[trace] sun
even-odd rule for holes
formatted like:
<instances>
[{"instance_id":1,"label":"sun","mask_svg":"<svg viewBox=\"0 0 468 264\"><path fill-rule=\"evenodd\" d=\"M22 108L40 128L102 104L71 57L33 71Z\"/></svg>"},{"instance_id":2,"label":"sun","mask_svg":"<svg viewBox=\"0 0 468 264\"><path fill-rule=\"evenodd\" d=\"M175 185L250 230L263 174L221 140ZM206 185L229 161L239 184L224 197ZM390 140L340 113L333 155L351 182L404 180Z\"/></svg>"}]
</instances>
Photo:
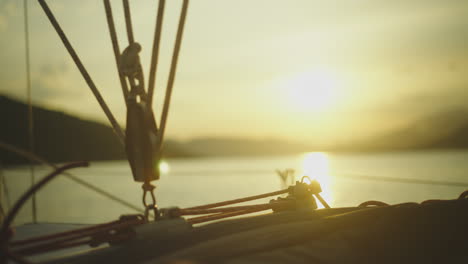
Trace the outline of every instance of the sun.
<instances>
[{"instance_id":1,"label":"sun","mask_svg":"<svg viewBox=\"0 0 468 264\"><path fill-rule=\"evenodd\" d=\"M322 190L321 194L325 200L331 203L333 202L331 175L330 172L331 168L330 159L329 155L327 153L317 152L311 152L309 153L305 153L303 157L302 172L303 176L309 176L310 179L318 181L321 186ZM318 208L324 208L321 204Z\"/></svg>"},{"instance_id":2,"label":"sun","mask_svg":"<svg viewBox=\"0 0 468 264\"><path fill-rule=\"evenodd\" d=\"M291 102L295 109L301 111L326 111L337 102L337 94L338 80L336 76L329 71L316 69L314 70L308 71L296 74L284 80L281 86L285 92L287 97Z\"/></svg>"}]
</instances>

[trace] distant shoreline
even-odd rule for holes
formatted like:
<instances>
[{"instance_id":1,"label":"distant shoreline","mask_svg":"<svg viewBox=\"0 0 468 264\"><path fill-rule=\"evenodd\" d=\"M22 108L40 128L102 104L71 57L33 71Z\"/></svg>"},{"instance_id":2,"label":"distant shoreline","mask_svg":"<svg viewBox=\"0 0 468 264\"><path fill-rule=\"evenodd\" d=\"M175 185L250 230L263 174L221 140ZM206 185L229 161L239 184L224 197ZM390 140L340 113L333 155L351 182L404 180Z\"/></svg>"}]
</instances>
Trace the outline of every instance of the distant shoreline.
<instances>
[{"instance_id":1,"label":"distant shoreline","mask_svg":"<svg viewBox=\"0 0 468 264\"><path fill-rule=\"evenodd\" d=\"M458 117L449 119L443 114L432 116L403 130L397 131L362 141L338 145L325 148L306 143L290 142L284 140L268 139L263 140L243 138L197 138L186 141L167 140L164 144L163 157L170 159L200 158L207 157L249 157L298 155L309 152L322 152L346 154L358 154L423 151L462 151L468 149L468 115L461 111L451 111L449 117ZM34 107L34 121L35 153L46 160L56 163L68 161L85 160L105 161L126 159L125 151L110 127L100 123L84 120L59 112L48 110L38 107ZM27 106L23 103L0 95L0 111L9 115L0 115L0 122L6 126L0 131L0 141L5 142L25 150L28 149L27 123L26 116ZM0 149L0 160L3 165L28 164L29 161L12 153ZM459 120L458 123L448 124L446 120ZM444 121L445 127L441 126Z\"/></svg>"}]
</instances>

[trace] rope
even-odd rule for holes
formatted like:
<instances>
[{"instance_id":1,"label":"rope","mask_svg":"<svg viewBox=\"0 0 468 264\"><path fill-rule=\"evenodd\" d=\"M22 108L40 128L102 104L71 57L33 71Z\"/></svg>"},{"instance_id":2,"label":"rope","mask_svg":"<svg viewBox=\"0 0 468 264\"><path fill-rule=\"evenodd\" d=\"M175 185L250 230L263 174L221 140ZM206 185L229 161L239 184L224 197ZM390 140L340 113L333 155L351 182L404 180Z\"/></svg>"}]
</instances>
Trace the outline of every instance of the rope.
<instances>
[{"instance_id":1,"label":"rope","mask_svg":"<svg viewBox=\"0 0 468 264\"><path fill-rule=\"evenodd\" d=\"M184 210L205 209L224 206L227 205L245 202L249 201L268 197L278 195L284 194L289 192L289 189L285 189L279 191L271 192L263 194L236 199L215 203L198 206L182 209Z\"/></svg>"},{"instance_id":2,"label":"rope","mask_svg":"<svg viewBox=\"0 0 468 264\"><path fill-rule=\"evenodd\" d=\"M137 212L143 213L144 211L138 207L115 196L110 193L91 184L87 182L82 179L80 179L75 176L68 173L63 174L69 179L99 194L108 198L109 199Z\"/></svg>"},{"instance_id":3,"label":"rope","mask_svg":"<svg viewBox=\"0 0 468 264\"><path fill-rule=\"evenodd\" d=\"M3 198L5 198L6 202L6 208L1 207L5 210L4 213L5 213L8 211L11 206L11 204L9 188L8 189L6 178L3 172L3 166L0 160L0 177L1 183L0 181L1 188L2 188L0 192L3 195L0 198L2 206L5 205L5 203L3 203ZM3 216L5 215L2 215L2 219L3 221Z\"/></svg>"},{"instance_id":4,"label":"rope","mask_svg":"<svg viewBox=\"0 0 468 264\"><path fill-rule=\"evenodd\" d=\"M116 63L122 90L124 96L125 102L126 105L129 91L127 83L124 76L121 71L119 66L120 64L120 50L117 37L111 6L109 0L103 0L105 9L107 22L111 39L112 44Z\"/></svg>"},{"instance_id":5,"label":"rope","mask_svg":"<svg viewBox=\"0 0 468 264\"><path fill-rule=\"evenodd\" d=\"M69 173L63 173L66 178L75 182L93 191L126 207L141 213L145 212L138 207L131 204L125 201L120 198L115 196L110 193L91 184L82 179L79 178ZM0 143L0 148L2 148L12 152L36 162L47 165L54 169L58 169L57 166L34 154L20 149L14 146L1 142Z\"/></svg>"},{"instance_id":6,"label":"rope","mask_svg":"<svg viewBox=\"0 0 468 264\"><path fill-rule=\"evenodd\" d=\"M325 208L329 209L331 208L328 204L319 193L314 193L313 195L316 197Z\"/></svg>"},{"instance_id":7,"label":"rope","mask_svg":"<svg viewBox=\"0 0 468 264\"><path fill-rule=\"evenodd\" d=\"M30 66L30 50L29 31L28 0L23 0L24 12L24 28L25 50L25 61L26 69L27 91L28 117L28 138L29 148L30 152L34 153L34 129L33 110L32 106ZM37 196L33 195L32 200L32 217L33 223L37 223L37 206L36 197ZM34 165L32 162L29 163L31 175L30 176L31 186L33 186L35 182Z\"/></svg>"},{"instance_id":8,"label":"rope","mask_svg":"<svg viewBox=\"0 0 468 264\"><path fill-rule=\"evenodd\" d=\"M241 211L248 210L266 210L275 208L276 209L281 209L286 208L292 205L293 205L293 203L285 201L284 202L270 203L252 205L242 206L236 206L223 208L201 209L179 209L175 214L180 216L187 215L208 214L213 213L224 213Z\"/></svg>"},{"instance_id":9,"label":"rope","mask_svg":"<svg viewBox=\"0 0 468 264\"><path fill-rule=\"evenodd\" d=\"M168 113L173 87L174 82L176 74L177 63L182 40L184 27L186 18L189 1L188 0L184 0L180 16L178 28L172 59L171 65L170 72L167 84L165 97L161 119L161 125L157 141L160 145L158 150L161 151L165 130Z\"/></svg>"},{"instance_id":10,"label":"rope","mask_svg":"<svg viewBox=\"0 0 468 264\"><path fill-rule=\"evenodd\" d=\"M8 188L6 187L6 183L5 178L3 174L3 170L1 162L0 163L0 222L2 222L6 214L9 209L10 205ZM4 197L6 201L6 202L3 201Z\"/></svg>"},{"instance_id":11,"label":"rope","mask_svg":"<svg viewBox=\"0 0 468 264\"><path fill-rule=\"evenodd\" d=\"M124 145L124 133L120 126L117 122L104 100L78 56L53 14L45 1L46 0L38 0L45 13L59 36L63 43L76 65L97 100L110 122L122 145Z\"/></svg>"},{"instance_id":12,"label":"rope","mask_svg":"<svg viewBox=\"0 0 468 264\"><path fill-rule=\"evenodd\" d=\"M3 243L8 242L11 236L8 236L8 232L9 228L17 214L22 207L29 198L51 180L62 173L62 172L73 168L89 166L89 162L76 162L74 163L70 163L65 165L58 168L54 171L49 174L38 182L22 195L13 206L6 217L2 224L0 231L0 235Z\"/></svg>"},{"instance_id":13,"label":"rope","mask_svg":"<svg viewBox=\"0 0 468 264\"><path fill-rule=\"evenodd\" d=\"M6 216L0 228L0 243L1 249L4 253L1 258L2 263L7 260L4 258L11 258L20 263L29 263L19 255L29 255L46 252L54 250L72 247L85 244L96 245L106 242L118 242L128 238L134 234L132 231L125 233L125 228L145 222L141 215L121 217L120 220L105 224L76 230L19 241L13 243L16 247L20 246L24 246L32 243L45 241L45 243L24 248L11 252L8 245L12 237L12 232L10 232L10 227L14 219L20 210L31 196L38 191L48 183L66 170L74 168L88 166L89 162L73 162L60 167L43 178L24 193L20 197ZM118 231L124 231L123 235Z\"/></svg>"},{"instance_id":14,"label":"rope","mask_svg":"<svg viewBox=\"0 0 468 264\"><path fill-rule=\"evenodd\" d=\"M126 26L128 39L129 44L130 44L134 43L134 39L132 26L130 9L128 0L123 0L124 11L125 17Z\"/></svg>"},{"instance_id":15,"label":"rope","mask_svg":"<svg viewBox=\"0 0 468 264\"><path fill-rule=\"evenodd\" d=\"M196 217L191 218L187 219L187 223L192 224L196 224L205 222L210 221L231 217L248 214L256 212L263 211L263 209L249 209L251 210L234 211L236 212L221 213L204 216Z\"/></svg>"},{"instance_id":16,"label":"rope","mask_svg":"<svg viewBox=\"0 0 468 264\"><path fill-rule=\"evenodd\" d=\"M157 13L156 24L153 43L152 52L151 62L149 75L148 98L148 105L152 106L154 90L156 79L156 74L159 55L160 41L163 21L165 2L165 0L159 0L158 11Z\"/></svg>"},{"instance_id":17,"label":"rope","mask_svg":"<svg viewBox=\"0 0 468 264\"><path fill-rule=\"evenodd\" d=\"M138 54L141 50L141 46L137 43L135 43L134 38L132 26L131 15L130 8L128 0L123 0L123 4L124 10L125 21L129 46L125 49L120 58L121 63L117 66L121 68L120 72L124 73L122 68L125 63L123 58L126 53L130 50L136 51L136 55L135 59L136 65L133 65L136 67L135 70L136 75L132 76L133 75L128 75L128 80L131 88L130 93L130 97L127 97L127 101L133 96L139 95L141 100L146 101L147 95L144 88L144 76L140 61ZM137 80L138 84L134 81ZM138 47L137 50L139 51L134 50Z\"/></svg>"},{"instance_id":18,"label":"rope","mask_svg":"<svg viewBox=\"0 0 468 264\"><path fill-rule=\"evenodd\" d=\"M141 224L145 222L143 216L137 214L137 218L118 220L107 223L84 228L43 236L36 237L29 239L14 242L10 243L10 246L15 248L14 252L23 255L32 255L49 251L89 244L97 245L104 242L112 242L117 234L119 230L123 230L130 227ZM33 245L28 247L31 243Z\"/></svg>"}]
</instances>

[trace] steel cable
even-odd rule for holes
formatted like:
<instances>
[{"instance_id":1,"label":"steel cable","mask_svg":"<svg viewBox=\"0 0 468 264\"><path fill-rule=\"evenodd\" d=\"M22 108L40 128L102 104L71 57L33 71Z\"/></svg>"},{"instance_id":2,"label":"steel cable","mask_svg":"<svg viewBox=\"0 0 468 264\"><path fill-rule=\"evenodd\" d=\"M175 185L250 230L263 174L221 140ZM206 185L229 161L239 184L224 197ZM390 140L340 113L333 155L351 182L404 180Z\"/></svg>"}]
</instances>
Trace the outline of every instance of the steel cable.
<instances>
[{"instance_id":1,"label":"steel cable","mask_svg":"<svg viewBox=\"0 0 468 264\"><path fill-rule=\"evenodd\" d=\"M116 196L115 196L108 192L102 189L91 184L86 181L75 176L67 172L63 172L64 176L68 179L73 181L103 196L128 208L136 211L140 213L144 213L144 211L138 207ZM35 154L22 150L16 147L6 143L0 142L0 148L10 151L26 158L33 161L43 164L47 165L53 169L57 169L59 167L49 162Z\"/></svg>"},{"instance_id":2,"label":"steel cable","mask_svg":"<svg viewBox=\"0 0 468 264\"><path fill-rule=\"evenodd\" d=\"M134 43L134 39L133 30L132 26L130 9L128 0L123 0L123 4L124 10L125 19L127 34L129 44L130 44Z\"/></svg>"},{"instance_id":3,"label":"steel cable","mask_svg":"<svg viewBox=\"0 0 468 264\"><path fill-rule=\"evenodd\" d=\"M105 102L99 91L78 56L62 29L55 17L51 11L45 0L38 0L46 15L62 41L65 47L69 53L83 77L103 110L111 124L120 141L123 146L125 137L123 131Z\"/></svg>"},{"instance_id":4,"label":"steel cable","mask_svg":"<svg viewBox=\"0 0 468 264\"><path fill-rule=\"evenodd\" d=\"M158 10L157 14L155 30L153 42L151 62L149 75L148 92L148 103L151 108L153 100L156 78L157 66L158 64L160 44L162 27L163 21L165 4L165 0L159 0Z\"/></svg>"},{"instance_id":5,"label":"steel cable","mask_svg":"<svg viewBox=\"0 0 468 264\"><path fill-rule=\"evenodd\" d=\"M217 207L219 207L232 204L240 203L254 200L268 197L276 195L284 194L289 192L289 189L285 189L279 191L271 192L263 194L236 199L215 203L197 206L194 207L184 208L184 210L207 209Z\"/></svg>"},{"instance_id":6,"label":"steel cable","mask_svg":"<svg viewBox=\"0 0 468 264\"><path fill-rule=\"evenodd\" d=\"M0 237L2 238L2 242L7 242L11 238L8 235L8 230L13 221L17 214L24 204L31 196L31 195L35 193L46 184L53 179L59 175L63 172L69 169L88 166L90 164L87 162L77 162L73 163L70 163L63 166L59 167L55 170L39 181L21 196L13 206L7 215L2 224L0 231Z\"/></svg>"},{"instance_id":7,"label":"steel cable","mask_svg":"<svg viewBox=\"0 0 468 264\"><path fill-rule=\"evenodd\" d=\"M120 50L113 17L111 5L109 0L103 0L105 9L107 22L113 48L115 60L116 61L117 69L121 86L125 101L125 104L127 104L127 100L129 91L127 83L123 74L119 66L120 64Z\"/></svg>"},{"instance_id":8,"label":"steel cable","mask_svg":"<svg viewBox=\"0 0 468 264\"><path fill-rule=\"evenodd\" d=\"M173 87L174 82L176 74L176 70L178 62L179 53L181 45L187 12L189 2L188 0L184 0L182 6L181 11L178 28L172 59L169 76L167 84L166 91L162 113L161 118L160 130L157 136L158 136L157 141L159 145L159 151L161 151L166 125L169 108Z\"/></svg>"}]
</instances>

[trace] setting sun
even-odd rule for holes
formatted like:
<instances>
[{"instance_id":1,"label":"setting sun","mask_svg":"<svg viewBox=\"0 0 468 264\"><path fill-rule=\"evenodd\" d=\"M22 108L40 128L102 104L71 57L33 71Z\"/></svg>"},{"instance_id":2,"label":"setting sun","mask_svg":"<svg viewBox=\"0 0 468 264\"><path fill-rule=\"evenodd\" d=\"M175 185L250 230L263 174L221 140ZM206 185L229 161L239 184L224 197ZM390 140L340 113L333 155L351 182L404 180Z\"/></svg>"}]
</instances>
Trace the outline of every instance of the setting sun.
<instances>
[{"instance_id":1,"label":"setting sun","mask_svg":"<svg viewBox=\"0 0 468 264\"><path fill-rule=\"evenodd\" d=\"M322 188L322 192L321 194L325 199L327 201L331 203L333 202L331 190L330 162L328 155L326 153L318 152L312 152L304 154L302 165L302 173L304 176L308 176L313 180L317 180L320 184ZM322 207L320 204L319 206L321 209Z\"/></svg>"},{"instance_id":2,"label":"setting sun","mask_svg":"<svg viewBox=\"0 0 468 264\"><path fill-rule=\"evenodd\" d=\"M286 93L287 98L291 100L291 104L294 105L297 110L304 111L325 111L337 102L337 93L338 81L337 76L333 74L329 71L316 69L314 70L303 72L292 76L286 79L282 82L281 87Z\"/></svg>"}]
</instances>

